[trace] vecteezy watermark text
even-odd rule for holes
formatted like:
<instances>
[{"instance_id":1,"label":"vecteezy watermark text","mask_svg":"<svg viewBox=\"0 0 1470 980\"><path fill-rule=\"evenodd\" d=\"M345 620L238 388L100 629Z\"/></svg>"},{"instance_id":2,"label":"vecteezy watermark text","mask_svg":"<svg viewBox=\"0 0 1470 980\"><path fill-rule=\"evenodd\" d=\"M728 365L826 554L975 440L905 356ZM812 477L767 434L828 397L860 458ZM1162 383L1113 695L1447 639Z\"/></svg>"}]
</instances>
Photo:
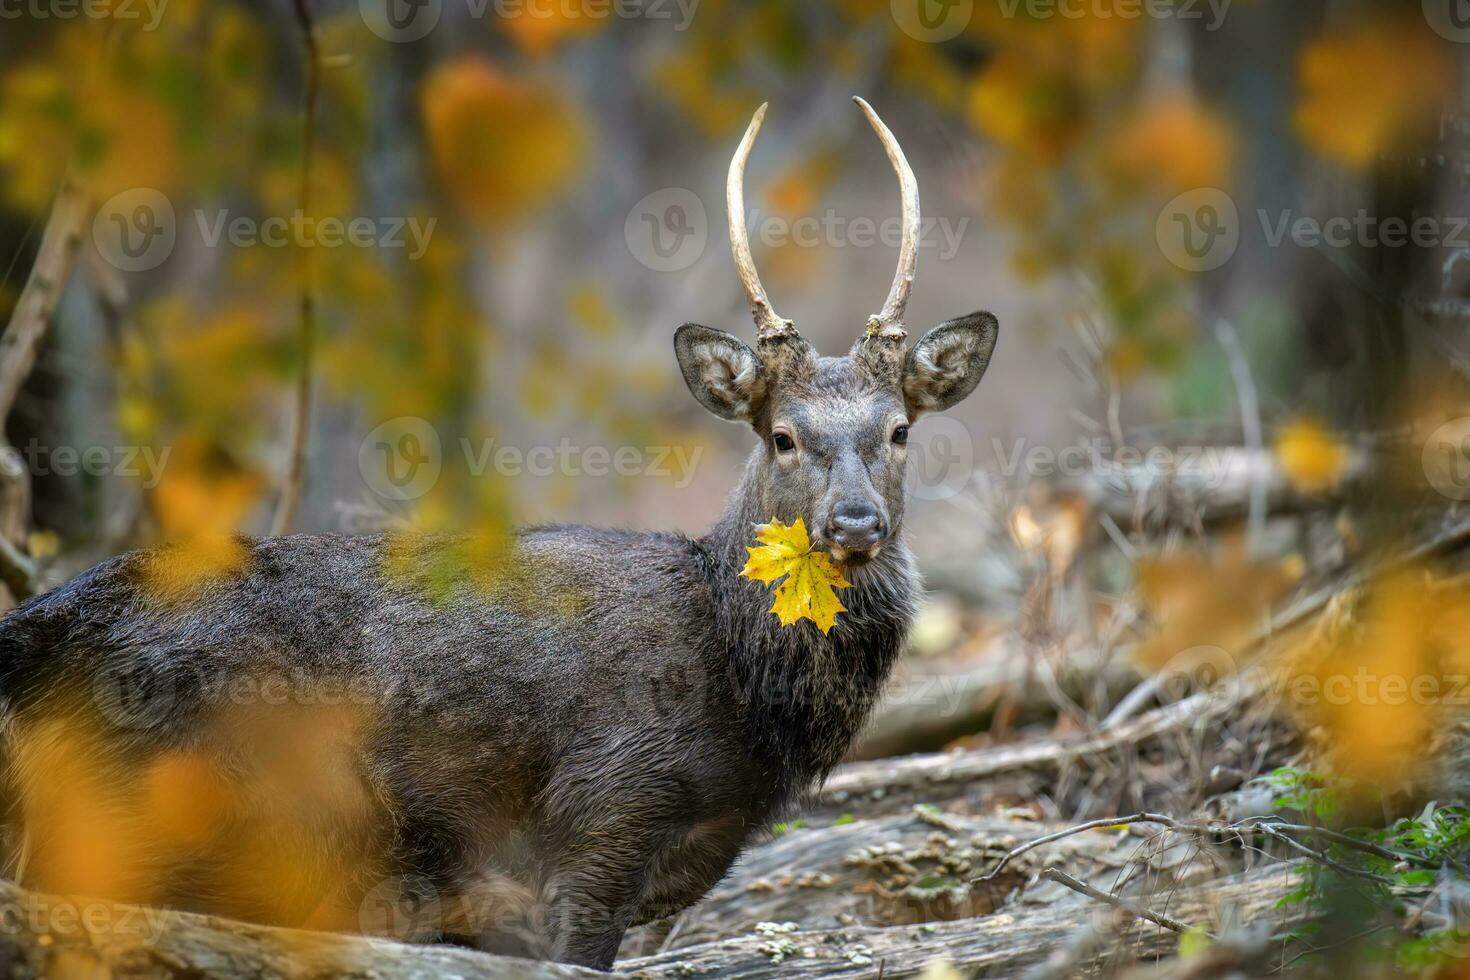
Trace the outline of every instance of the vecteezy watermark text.
<instances>
[{"instance_id":1,"label":"vecteezy watermark text","mask_svg":"<svg viewBox=\"0 0 1470 980\"><path fill-rule=\"evenodd\" d=\"M645 196L630 211L625 221L625 241L632 255L645 267L662 272L683 271L701 258L710 237L708 214L701 198L686 188L665 188ZM752 211L747 221L751 240L769 248L792 246L803 248L899 248L903 234L902 218L894 215L880 220L864 216L848 217L829 209L820 215L791 218ZM952 222L947 216L930 217L921 223L918 247L924 251L934 250L939 261L949 261L957 255L970 223L968 215Z\"/></svg>"},{"instance_id":2,"label":"vecteezy watermark text","mask_svg":"<svg viewBox=\"0 0 1470 980\"><path fill-rule=\"evenodd\" d=\"M408 249L408 258L416 261L424 256L437 223L437 218L398 217L382 218L357 217L349 219L330 217L314 218L299 210L289 217L268 217L263 220L241 215L232 218L229 209L212 213L197 209L194 214L200 237L206 247L216 248L223 239L236 248L261 246L273 248L297 247L312 248L339 248L345 246L368 248Z\"/></svg>"},{"instance_id":3,"label":"vecteezy watermark text","mask_svg":"<svg viewBox=\"0 0 1470 980\"><path fill-rule=\"evenodd\" d=\"M1072 478L1095 478L1103 484L1122 490L1164 476L1191 476L1199 488L1205 490L1217 489L1225 484L1230 475L1225 450L1212 446L1155 446L1145 449L1127 445L1113 447L1108 439L1093 437L1060 447L1030 444L1023 438L1016 438L1008 445L1000 438L991 439L997 471L1008 478L1023 471L1031 479Z\"/></svg>"},{"instance_id":4,"label":"vecteezy watermark text","mask_svg":"<svg viewBox=\"0 0 1470 980\"><path fill-rule=\"evenodd\" d=\"M647 477L672 480L678 490L689 486L705 450L703 446L666 445L632 446L581 445L564 436L557 443L520 446L489 438L477 440L462 436L457 443L467 472L476 478L492 472L503 477L566 478ZM420 498L436 485L444 463L444 446L436 428L424 418L399 416L374 428L358 447L359 471L372 491L387 499L406 501Z\"/></svg>"},{"instance_id":5,"label":"vecteezy watermark text","mask_svg":"<svg viewBox=\"0 0 1470 980\"><path fill-rule=\"evenodd\" d=\"M385 41L403 43L421 40L439 25L447 6L458 5L469 18L480 21L492 16L500 20L528 19L532 20L599 21L612 18L624 20L670 21L676 33L688 30L701 0L359 0L359 12L371 31Z\"/></svg>"},{"instance_id":6,"label":"vecteezy watermark text","mask_svg":"<svg viewBox=\"0 0 1470 980\"><path fill-rule=\"evenodd\" d=\"M73 20L79 18L96 20L143 21L141 28L144 32L157 29L170 0L0 0L0 20L15 20L24 18L34 20Z\"/></svg>"},{"instance_id":7,"label":"vecteezy watermark text","mask_svg":"<svg viewBox=\"0 0 1470 980\"><path fill-rule=\"evenodd\" d=\"M1205 20L1204 30L1213 31L1221 27L1233 0L996 0L1004 17L1013 19L1022 12L1028 19L1043 20L1054 18L1103 20L1110 19L1133 20L1145 18L1154 19Z\"/></svg>"},{"instance_id":8,"label":"vecteezy watermark text","mask_svg":"<svg viewBox=\"0 0 1470 980\"><path fill-rule=\"evenodd\" d=\"M420 260L428 249L439 219L413 216L359 217L311 216L299 210L290 215L259 217L235 213L227 209L195 209L191 214L201 247L213 249L225 244L238 248L368 248L405 251L410 260ZM133 188L113 196L99 208L93 222L93 239L99 251L112 265L125 272L145 272L159 267L173 254L181 234L180 219L169 197L154 188Z\"/></svg>"},{"instance_id":9,"label":"vecteezy watermark text","mask_svg":"<svg viewBox=\"0 0 1470 980\"><path fill-rule=\"evenodd\" d=\"M139 480L145 489L154 489L161 480L172 450L169 445L156 450L153 446L46 446L33 437L24 446L7 448L5 452L19 456L22 466L34 477L115 476Z\"/></svg>"},{"instance_id":10,"label":"vecteezy watermark text","mask_svg":"<svg viewBox=\"0 0 1470 980\"><path fill-rule=\"evenodd\" d=\"M1275 211L1256 209L1255 219L1266 247L1275 249L1288 245L1318 249L1440 248L1470 250L1470 216L1417 211L1406 215L1377 215L1362 207L1352 214L1320 216L1289 210ZM1216 270L1233 257L1248 226L1231 196L1216 188L1199 188L1182 193L1169 201L1160 212L1155 223L1155 238L1166 259L1181 268L1196 272Z\"/></svg>"}]
</instances>

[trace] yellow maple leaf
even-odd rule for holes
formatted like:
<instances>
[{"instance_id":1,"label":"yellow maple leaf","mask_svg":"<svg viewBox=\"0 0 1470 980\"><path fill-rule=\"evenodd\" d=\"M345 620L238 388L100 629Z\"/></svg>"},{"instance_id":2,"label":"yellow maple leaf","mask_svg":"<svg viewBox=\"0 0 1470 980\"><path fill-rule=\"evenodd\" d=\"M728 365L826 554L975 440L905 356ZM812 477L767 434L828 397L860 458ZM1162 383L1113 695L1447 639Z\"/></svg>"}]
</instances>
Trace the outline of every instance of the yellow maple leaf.
<instances>
[{"instance_id":1,"label":"yellow maple leaf","mask_svg":"<svg viewBox=\"0 0 1470 980\"><path fill-rule=\"evenodd\" d=\"M748 547L749 559L740 575L769 585L781 580L774 592L775 601L770 611L778 616L783 626L790 626L804 618L811 619L825 634L833 627L837 613L846 611L837 596L836 589L851 587L829 555L813 549L802 518L798 517L790 527L777 520L755 527L759 546Z\"/></svg>"}]
</instances>

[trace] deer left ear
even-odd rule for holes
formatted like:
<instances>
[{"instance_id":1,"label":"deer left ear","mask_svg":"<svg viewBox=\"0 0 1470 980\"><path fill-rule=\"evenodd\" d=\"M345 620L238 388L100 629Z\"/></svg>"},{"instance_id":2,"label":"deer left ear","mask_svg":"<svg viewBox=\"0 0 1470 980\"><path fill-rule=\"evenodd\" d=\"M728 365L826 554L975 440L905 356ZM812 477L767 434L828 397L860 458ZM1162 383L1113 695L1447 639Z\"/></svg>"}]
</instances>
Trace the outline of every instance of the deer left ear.
<instances>
[{"instance_id":1,"label":"deer left ear","mask_svg":"<svg viewBox=\"0 0 1470 980\"><path fill-rule=\"evenodd\" d=\"M730 333L687 322L676 331L674 341L676 355L686 382L692 394L709 411L726 420L753 422L763 405L767 389L765 373L757 354Z\"/></svg>"},{"instance_id":2,"label":"deer left ear","mask_svg":"<svg viewBox=\"0 0 1470 980\"><path fill-rule=\"evenodd\" d=\"M988 366L998 337L998 321L991 313L981 311L946 322L928 332L906 355L902 377L902 389L910 417L915 418L924 413L945 410L967 397L977 386Z\"/></svg>"}]
</instances>

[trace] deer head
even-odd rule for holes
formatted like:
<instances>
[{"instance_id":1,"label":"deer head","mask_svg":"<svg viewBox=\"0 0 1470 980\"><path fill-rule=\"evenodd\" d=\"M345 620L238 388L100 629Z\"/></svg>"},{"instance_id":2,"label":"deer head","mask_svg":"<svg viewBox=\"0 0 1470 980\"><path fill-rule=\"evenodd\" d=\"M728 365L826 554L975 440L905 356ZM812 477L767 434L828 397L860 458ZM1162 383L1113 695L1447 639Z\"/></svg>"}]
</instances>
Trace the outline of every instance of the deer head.
<instances>
[{"instance_id":1,"label":"deer head","mask_svg":"<svg viewBox=\"0 0 1470 980\"><path fill-rule=\"evenodd\" d=\"M888 296L879 312L869 317L845 357L820 357L790 321L773 310L756 271L748 239L743 202L743 170L768 107L758 108L731 162L727 184L729 232L736 268L758 329L755 350L729 333L689 322L675 334L675 349L685 380L696 399L718 417L751 424L763 441L752 463L757 472L753 485L761 513L789 522L802 515L815 542L843 562L856 566L872 559L899 528L905 507L904 467L910 425L923 414L947 409L969 395L984 374L998 336L998 322L990 313L978 312L940 324L909 348L903 318L916 267L920 228L918 184L897 140L865 100L855 99L880 139L899 180L903 221L898 267Z\"/></svg>"}]
</instances>

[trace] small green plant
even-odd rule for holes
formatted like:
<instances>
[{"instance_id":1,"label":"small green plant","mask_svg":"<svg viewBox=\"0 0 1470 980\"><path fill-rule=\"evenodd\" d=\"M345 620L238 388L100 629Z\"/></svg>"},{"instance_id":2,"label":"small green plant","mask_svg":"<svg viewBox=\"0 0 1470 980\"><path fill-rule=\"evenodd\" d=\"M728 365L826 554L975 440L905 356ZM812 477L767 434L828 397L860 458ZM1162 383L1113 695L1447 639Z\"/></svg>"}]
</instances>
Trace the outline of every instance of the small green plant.
<instances>
[{"instance_id":1,"label":"small green plant","mask_svg":"<svg viewBox=\"0 0 1470 980\"><path fill-rule=\"evenodd\" d=\"M1294 815L1318 831L1293 835L1317 854L1299 867L1300 883L1278 902L1278 907L1305 905L1313 913L1310 920L1273 938L1305 945L1311 952L1297 960L1301 965L1350 944L1361 961L1376 961L1404 972L1430 974L1470 953L1470 937L1458 930L1453 920L1436 919L1428 926L1422 916L1409 914L1440 888L1470 880L1470 809L1430 804L1416 816L1401 818L1385 828L1334 828L1347 797L1372 791L1346 780L1291 767L1276 770L1260 780L1275 791L1272 804L1285 815Z\"/></svg>"}]
</instances>

